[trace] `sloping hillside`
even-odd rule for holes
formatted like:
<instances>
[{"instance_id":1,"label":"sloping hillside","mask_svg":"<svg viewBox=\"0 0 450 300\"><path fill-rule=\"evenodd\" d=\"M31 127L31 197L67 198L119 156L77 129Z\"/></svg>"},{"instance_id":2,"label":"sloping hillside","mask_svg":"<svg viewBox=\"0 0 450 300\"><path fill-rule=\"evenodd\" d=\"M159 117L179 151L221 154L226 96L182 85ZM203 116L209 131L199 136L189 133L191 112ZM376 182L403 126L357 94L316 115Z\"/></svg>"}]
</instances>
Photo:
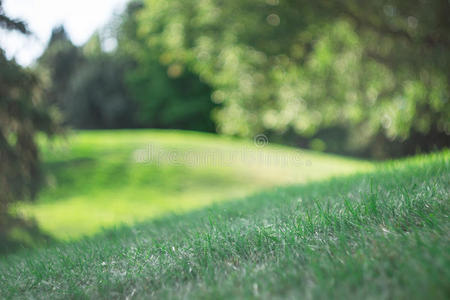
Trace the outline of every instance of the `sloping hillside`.
<instances>
[{"instance_id":1,"label":"sloping hillside","mask_svg":"<svg viewBox=\"0 0 450 300\"><path fill-rule=\"evenodd\" d=\"M222 203L178 216L170 216L134 226L114 229L92 238L8 256L0 261L0 298L26 298L47 299L52 298L131 299L221 299L258 297L265 299L448 299L450 275L449 204L450 156L448 152L380 165L375 172L265 191L244 199Z\"/></svg>"},{"instance_id":2,"label":"sloping hillside","mask_svg":"<svg viewBox=\"0 0 450 300\"><path fill-rule=\"evenodd\" d=\"M21 205L16 209L21 213L36 218L41 228L53 236L62 239L71 239L95 233L102 229L124 223L128 224L173 212L181 212L228 199L243 196L278 185L307 182L370 169L372 165L366 162L291 148L272 144L263 136L256 137L254 142L195 132L156 130L112 130L75 132L62 139L50 142L42 141L45 164L48 175L48 185L36 203Z\"/></svg>"}]
</instances>

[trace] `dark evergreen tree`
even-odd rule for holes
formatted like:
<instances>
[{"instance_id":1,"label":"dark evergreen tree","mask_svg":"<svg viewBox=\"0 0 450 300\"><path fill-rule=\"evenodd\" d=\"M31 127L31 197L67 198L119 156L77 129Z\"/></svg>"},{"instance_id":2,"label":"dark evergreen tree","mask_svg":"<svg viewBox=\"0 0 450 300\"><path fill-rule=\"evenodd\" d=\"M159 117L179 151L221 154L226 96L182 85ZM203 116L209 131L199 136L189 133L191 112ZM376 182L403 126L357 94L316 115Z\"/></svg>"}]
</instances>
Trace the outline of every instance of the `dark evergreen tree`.
<instances>
[{"instance_id":1,"label":"dark evergreen tree","mask_svg":"<svg viewBox=\"0 0 450 300\"><path fill-rule=\"evenodd\" d=\"M0 252L13 245L9 242L9 233L13 227L21 226L30 229L34 228L29 223L16 217L12 217L9 213L9 207L11 203L24 200L33 200L43 184L38 149L35 139L37 133L54 134L58 128L49 113L49 109L42 101L40 84L37 77L33 72L18 65L15 61L6 58L4 51L0 47ZM4 12L0 0L0 27L10 30L15 30L25 34L29 32L26 26L22 21L10 19Z\"/></svg>"}]
</instances>

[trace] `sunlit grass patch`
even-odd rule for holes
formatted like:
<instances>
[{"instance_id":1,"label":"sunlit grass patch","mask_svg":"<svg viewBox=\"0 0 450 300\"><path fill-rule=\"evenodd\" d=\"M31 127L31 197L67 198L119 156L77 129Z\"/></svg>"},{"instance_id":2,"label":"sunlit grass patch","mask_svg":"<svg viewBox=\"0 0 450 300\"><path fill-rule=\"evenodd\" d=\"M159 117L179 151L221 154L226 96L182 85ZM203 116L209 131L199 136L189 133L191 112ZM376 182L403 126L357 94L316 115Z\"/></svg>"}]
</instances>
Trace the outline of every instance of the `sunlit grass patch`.
<instances>
[{"instance_id":1,"label":"sunlit grass patch","mask_svg":"<svg viewBox=\"0 0 450 300\"><path fill-rule=\"evenodd\" d=\"M73 132L66 137L51 141L41 141L48 185L42 192L36 203L19 205L19 212L36 219L43 230L58 238L69 239L97 232L101 229L124 223L128 224L169 213L185 211L228 199L242 196L277 185L307 182L360 171L366 171L372 169L372 164L362 161L270 144L270 140L258 145L251 141L195 132L159 130L114 130L110 131L91 131Z\"/></svg>"}]
</instances>

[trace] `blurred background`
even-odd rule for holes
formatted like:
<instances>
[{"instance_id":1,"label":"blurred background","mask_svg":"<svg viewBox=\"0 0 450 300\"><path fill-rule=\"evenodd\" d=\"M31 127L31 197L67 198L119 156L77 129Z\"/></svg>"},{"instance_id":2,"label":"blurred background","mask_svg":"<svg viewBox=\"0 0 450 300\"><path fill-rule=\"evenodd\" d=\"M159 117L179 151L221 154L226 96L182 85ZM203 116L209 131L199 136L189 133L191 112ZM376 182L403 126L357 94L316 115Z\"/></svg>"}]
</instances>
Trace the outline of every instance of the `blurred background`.
<instances>
[{"instance_id":1,"label":"blurred background","mask_svg":"<svg viewBox=\"0 0 450 300\"><path fill-rule=\"evenodd\" d=\"M56 207L53 215L42 213L52 211L51 203L63 203L70 193L74 205L80 205L80 192L110 185L111 177L102 183L79 181L99 173L98 164L105 163L106 153L89 152L95 141L116 142L115 147L126 145L137 147L145 142L158 140L180 148L183 140L197 141L200 148L217 143L211 135L206 142L196 133L163 137L156 131L136 138L141 144L125 140L138 130L100 136L82 130L127 129L177 129L218 134L223 142L228 137L250 138L263 134L271 143L370 160L388 159L439 150L449 146L450 122L449 84L450 62L450 5L448 0L387 0L377 1L335 0L300 1L296 0L229 0L39 1L0 1L0 197L1 231L5 241L17 224L30 230L36 226L21 215L29 213L49 233L64 225L57 222L45 225L41 220L67 219ZM178 187L187 177L177 177L181 169L159 170L149 171L155 180L171 180L166 190L162 188L154 198L162 199L169 189L180 191L174 197L180 197L211 174L205 173L191 186ZM72 129L86 134L68 146L74 151L65 156L38 139L46 136L63 137ZM124 171L126 158L110 157L111 164L102 171L105 175ZM240 185L221 173L217 191ZM268 186L273 177L245 182L246 189ZM41 205L12 209L11 203L37 198ZM116 224L115 217L106 217L97 225ZM315 155L311 166L325 170ZM203 190L207 194L223 197L232 195ZM92 193L85 192L86 202L92 203ZM121 200L131 198L129 190L123 192ZM85 214L89 206L82 206L79 215ZM135 189L148 189L148 184ZM85 220L74 218L73 223ZM212 186L206 179L204 186Z\"/></svg>"}]
</instances>

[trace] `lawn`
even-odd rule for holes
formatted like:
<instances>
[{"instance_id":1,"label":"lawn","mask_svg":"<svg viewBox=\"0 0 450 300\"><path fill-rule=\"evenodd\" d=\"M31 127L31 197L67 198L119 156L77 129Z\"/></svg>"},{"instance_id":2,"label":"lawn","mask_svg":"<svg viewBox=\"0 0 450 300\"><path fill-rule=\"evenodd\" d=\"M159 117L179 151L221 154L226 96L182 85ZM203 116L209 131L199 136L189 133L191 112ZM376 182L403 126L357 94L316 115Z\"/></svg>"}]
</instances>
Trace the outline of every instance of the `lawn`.
<instances>
[{"instance_id":1,"label":"lawn","mask_svg":"<svg viewBox=\"0 0 450 300\"><path fill-rule=\"evenodd\" d=\"M369 172L328 179L310 178L310 182L265 190L244 198L214 204L179 215L164 216L142 223L110 229L94 237L54 245L44 249L27 250L0 259L0 298L14 297L44 299L53 298L134 299L163 298L210 299L249 298L258 297L268 299L448 299L450 295L449 185L450 179L449 150L436 154L380 164ZM82 140L95 137L87 134L81 136L78 145L83 145ZM224 141L216 147L227 147L235 141ZM312 165L321 156L311 153ZM110 185L119 192L120 180ZM84 153L93 153L91 142ZM209 141L210 137L199 136L199 140ZM99 151L97 158L109 156ZM172 142L165 136L160 141ZM83 158L81 146L77 153ZM322 157L331 161L338 158ZM150 137L154 133L141 133Z\"/></svg>"},{"instance_id":2,"label":"lawn","mask_svg":"<svg viewBox=\"0 0 450 300\"><path fill-rule=\"evenodd\" d=\"M40 140L47 177L47 185L35 203L18 205L12 211L36 219L41 229L57 239L71 240L125 223L130 224L171 213L179 213L198 208L212 203L243 196L275 186L315 181L344 174L370 170L373 166L367 162L275 145L261 136L257 144L250 140L234 139L211 134L183 131L155 130L113 130L109 131L89 131L69 133L66 137L50 141Z\"/></svg>"}]
</instances>

